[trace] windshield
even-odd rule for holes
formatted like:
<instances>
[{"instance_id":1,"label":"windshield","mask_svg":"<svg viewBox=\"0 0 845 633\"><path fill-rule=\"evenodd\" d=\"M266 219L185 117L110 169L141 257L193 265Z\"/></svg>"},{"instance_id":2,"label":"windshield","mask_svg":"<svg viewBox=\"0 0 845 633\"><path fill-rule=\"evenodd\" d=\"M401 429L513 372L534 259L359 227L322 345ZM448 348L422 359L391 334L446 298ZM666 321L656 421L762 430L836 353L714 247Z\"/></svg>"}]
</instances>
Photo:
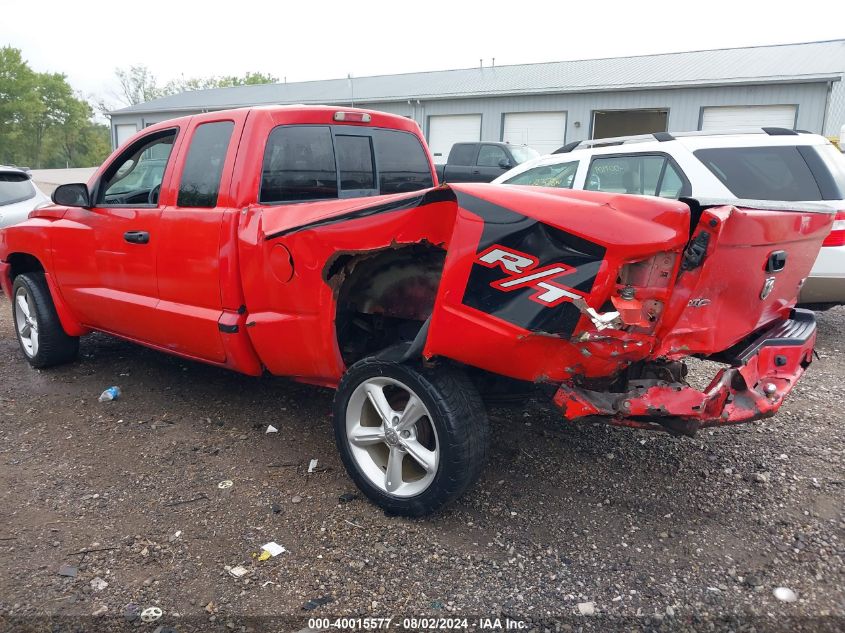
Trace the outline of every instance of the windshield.
<instances>
[{"instance_id":1,"label":"windshield","mask_svg":"<svg viewBox=\"0 0 845 633\"><path fill-rule=\"evenodd\" d=\"M562 188L571 188L578 165L578 161L570 162L553 165L544 165L535 167L527 170L505 181L504 184L521 185L527 185Z\"/></svg>"},{"instance_id":2,"label":"windshield","mask_svg":"<svg viewBox=\"0 0 845 633\"><path fill-rule=\"evenodd\" d=\"M525 146L510 146L509 148L517 165L538 157L540 154L532 148Z\"/></svg>"},{"instance_id":3,"label":"windshield","mask_svg":"<svg viewBox=\"0 0 845 633\"><path fill-rule=\"evenodd\" d=\"M25 174L17 173L0 173L0 206L4 206L13 204L33 198L36 194L35 189L29 179Z\"/></svg>"}]
</instances>

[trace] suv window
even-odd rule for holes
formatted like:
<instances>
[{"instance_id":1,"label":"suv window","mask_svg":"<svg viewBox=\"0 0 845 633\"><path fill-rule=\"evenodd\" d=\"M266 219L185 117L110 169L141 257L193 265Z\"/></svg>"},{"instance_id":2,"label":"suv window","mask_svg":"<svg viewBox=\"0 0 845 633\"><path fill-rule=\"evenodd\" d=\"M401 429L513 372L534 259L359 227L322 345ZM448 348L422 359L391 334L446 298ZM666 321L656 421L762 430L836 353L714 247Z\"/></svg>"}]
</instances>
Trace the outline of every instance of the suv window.
<instances>
[{"instance_id":1,"label":"suv window","mask_svg":"<svg viewBox=\"0 0 845 633\"><path fill-rule=\"evenodd\" d=\"M572 188L574 179L579 163L577 161L558 164L537 166L519 174L505 181L504 184L529 185L548 187L567 188Z\"/></svg>"},{"instance_id":2,"label":"suv window","mask_svg":"<svg viewBox=\"0 0 845 633\"><path fill-rule=\"evenodd\" d=\"M503 159L510 162L506 152L500 147L492 145L482 145L480 149L477 161L477 166L497 167Z\"/></svg>"},{"instance_id":3,"label":"suv window","mask_svg":"<svg viewBox=\"0 0 845 633\"><path fill-rule=\"evenodd\" d=\"M211 208L217 206L220 183L223 168L234 126L232 120L202 124L195 130L185 162L178 193L177 206Z\"/></svg>"},{"instance_id":4,"label":"suv window","mask_svg":"<svg viewBox=\"0 0 845 633\"><path fill-rule=\"evenodd\" d=\"M379 170L379 185L381 194L389 194L409 192L432 187L433 182L429 160L419 140L415 135L403 131L377 129L372 131L376 154L376 159Z\"/></svg>"},{"instance_id":5,"label":"suv window","mask_svg":"<svg viewBox=\"0 0 845 633\"><path fill-rule=\"evenodd\" d=\"M375 181L371 140L368 136L357 136L335 135L335 144L338 169L340 173L341 190L375 190Z\"/></svg>"},{"instance_id":6,"label":"suv window","mask_svg":"<svg viewBox=\"0 0 845 633\"><path fill-rule=\"evenodd\" d=\"M811 201L823 199L818 183L806 161L796 146L766 146L758 147L702 149L693 153L737 198L760 200Z\"/></svg>"},{"instance_id":7,"label":"suv window","mask_svg":"<svg viewBox=\"0 0 845 633\"><path fill-rule=\"evenodd\" d=\"M472 166L477 145L472 143L461 143L453 145L448 157L448 164L463 166Z\"/></svg>"},{"instance_id":8,"label":"suv window","mask_svg":"<svg viewBox=\"0 0 845 633\"><path fill-rule=\"evenodd\" d=\"M0 206L4 206L13 204L33 198L36 194L34 187L25 173L0 173Z\"/></svg>"},{"instance_id":9,"label":"suv window","mask_svg":"<svg viewBox=\"0 0 845 633\"><path fill-rule=\"evenodd\" d=\"M99 188L98 203L107 205L148 206L156 206L167 162L170 156L177 133L175 129L152 134L136 142L120 155L105 171Z\"/></svg>"},{"instance_id":10,"label":"suv window","mask_svg":"<svg viewBox=\"0 0 845 633\"><path fill-rule=\"evenodd\" d=\"M681 195L684 183L681 175L667 157L660 155L595 156L590 164L585 185L585 190L641 195L647 195L676 198Z\"/></svg>"},{"instance_id":11,"label":"suv window","mask_svg":"<svg viewBox=\"0 0 845 633\"><path fill-rule=\"evenodd\" d=\"M266 204L332 198L338 198L337 172L330 128L321 126L278 126L269 134L264 156L259 201Z\"/></svg>"}]
</instances>

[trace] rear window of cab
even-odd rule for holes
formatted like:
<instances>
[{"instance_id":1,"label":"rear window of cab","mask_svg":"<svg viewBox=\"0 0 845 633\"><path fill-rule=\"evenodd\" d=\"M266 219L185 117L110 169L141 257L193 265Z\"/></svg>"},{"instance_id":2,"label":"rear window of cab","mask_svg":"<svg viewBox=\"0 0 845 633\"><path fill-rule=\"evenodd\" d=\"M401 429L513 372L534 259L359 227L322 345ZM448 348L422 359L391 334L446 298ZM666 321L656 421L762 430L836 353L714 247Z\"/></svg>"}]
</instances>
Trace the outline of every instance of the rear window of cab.
<instances>
[{"instance_id":1,"label":"rear window of cab","mask_svg":"<svg viewBox=\"0 0 845 633\"><path fill-rule=\"evenodd\" d=\"M280 204L351 197L360 197L411 192L432 187L433 181L429 160L419 140L414 134L397 130L345 126L297 125L276 127L270 132L264 154L259 202L263 204Z\"/></svg>"}]
</instances>

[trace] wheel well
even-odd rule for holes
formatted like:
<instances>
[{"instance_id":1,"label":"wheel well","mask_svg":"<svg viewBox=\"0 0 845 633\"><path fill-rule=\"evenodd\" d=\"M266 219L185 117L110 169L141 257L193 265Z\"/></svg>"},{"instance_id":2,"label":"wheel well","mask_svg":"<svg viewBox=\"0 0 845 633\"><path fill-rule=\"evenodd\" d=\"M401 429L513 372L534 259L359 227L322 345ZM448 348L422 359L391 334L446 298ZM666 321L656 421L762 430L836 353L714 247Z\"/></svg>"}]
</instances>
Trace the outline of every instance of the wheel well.
<instances>
[{"instance_id":1,"label":"wheel well","mask_svg":"<svg viewBox=\"0 0 845 633\"><path fill-rule=\"evenodd\" d=\"M343 254L336 258L327 269L327 282L336 289L337 309L335 326L338 345L345 363L349 365L364 357L405 341L412 341L432 312L445 260L445 250L428 243L422 243L404 246L396 246L373 252Z\"/></svg>"},{"instance_id":2,"label":"wheel well","mask_svg":"<svg viewBox=\"0 0 845 633\"><path fill-rule=\"evenodd\" d=\"M7 257L7 262L10 266L10 279L13 281L20 274L32 272L44 272L44 268L39 260L35 256L25 253L13 253Z\"/></svg>"}]
</instances>

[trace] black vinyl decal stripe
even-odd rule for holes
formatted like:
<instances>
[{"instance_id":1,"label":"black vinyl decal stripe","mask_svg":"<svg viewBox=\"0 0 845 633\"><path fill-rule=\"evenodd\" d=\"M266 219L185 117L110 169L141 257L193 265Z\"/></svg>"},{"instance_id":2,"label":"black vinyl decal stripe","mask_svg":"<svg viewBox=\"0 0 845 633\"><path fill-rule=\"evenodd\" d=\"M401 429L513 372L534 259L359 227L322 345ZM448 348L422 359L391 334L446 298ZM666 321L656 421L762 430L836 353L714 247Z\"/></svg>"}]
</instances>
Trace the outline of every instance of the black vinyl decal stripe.
<instances>
[{"instance_id":1,"label":"black vinyl decal stripe","mask_svg":"<svg viewBox=\"0 0 845 633\"><path fill-rule=\"evenodd\" d=\"M493 246L498 246L536 258L536 269L560 263L572 270L552 280L585 296L590 294L606 251L604 247L586 239L483 199L459 192L457 196L460 207L481 217L484 222L484 229L478 247L477 256ZM549 307L530 298L538 293L536 286L508 292L491 285L507 278L508 274L497 267L487 267L475 262L472 268L462 300L464 304L528 330L554 333L564 337L570 337L581 316L580 310L569 301Z\"/></svg>"},{"instance_id":2,"label":"black vinyl decal stripe","mask_svg":"<svg viewBox=\"0 0 845 633\"><path fill-rule=\"evenodd\" d=\"M278 231L265 237L266 241L294 233L306 230L391 212L406 210L437 202L448 201L455 201L455 194L449 187L438 187L427 191L420 195L405 199L376 205L359 209L346 213Z\"/></svg>"}]
</instances>

